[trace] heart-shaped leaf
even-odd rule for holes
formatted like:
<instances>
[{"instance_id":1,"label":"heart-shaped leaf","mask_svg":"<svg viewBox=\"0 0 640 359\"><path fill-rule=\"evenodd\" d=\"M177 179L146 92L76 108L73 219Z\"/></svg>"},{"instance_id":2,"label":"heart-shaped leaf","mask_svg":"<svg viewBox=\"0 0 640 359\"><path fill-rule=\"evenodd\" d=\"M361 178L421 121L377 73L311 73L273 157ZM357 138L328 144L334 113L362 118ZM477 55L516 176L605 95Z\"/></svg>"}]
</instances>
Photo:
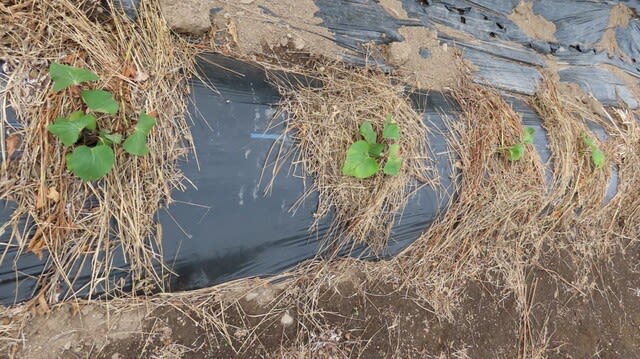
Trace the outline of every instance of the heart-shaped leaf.
<instances>
[{"instance_id":1,"label":"heart-shaped leaf","mask_svg":"<svg viewBox=\"0 0 640 359\"><path fill-rule=\"evenodd\" d=\"M125 151L133 155L142 156L146 155L149 151L147 145L147 138L149 133L156 123L154 118L143 112L140 113L138 122L135 127L134 132L130 135L128 137L123 144L123 147Z\"/></svg>"},{"instance_id":2,"label":"heart-shaped leaf","mask_svg":"<svg viewBox=\"0 0 640 359\"><path fill-rule=\"evenodd\" d=\"M142 111L139 115L138 122L135 127L135 131L139 131L148 134L151 130L156 124L156 122L155 118L148 114Z\"/></svg>"},{"instance_id":3,"label":"heart-shaped leaf","mask_svg":"<svg viewBox=\"0 0 640 359\"><path fill-rule=\"evenodd\" d=\"M360 133L365 140L371 145L376 144L377 139L377 135L373 129L371 122L366 121L361 124L360 129Z\"/></svg>"},{"instance_id":4,"label":"heart-shaped leaf","mask_svg":"<svg viewBox=\"0 0 640 359\"><path fill-rule=\"evenodd\" d=\"M365 140L360 140L351 145L347 152L347 157L343 167L343 175L355 177L359 179L369 178L379 171L379 165L377 161L369 155L369 145Z\"/></svg>"},{"instance_id":5,"label":"heart-shaped leaf","mask_svg":"<svg viewBox=\"0 0 640 359\"><path fill-rule=\"evenodd\" d=\"M400 140L400 129L399 125L390 121L385 121L384 127L383 130L383 135L384 139L397 141Z\"/></svg>"},{"instance_id":6,"label":"heart-shaped leaf","mask_svg":"<svg viewBox=\"0 0 640 359\"><path fill-rule=\"evenodd\" d=\"M389 148L389 152L387 160L383 170L384 173L391 176L396 176L400 172L402 164L402 160L399 154L399 150L400 148L398 144L392 144Z\"/></svg>"},{"instance_id":7,"label":"heart-shaped leaf","mask_svg":"<svg viewBox=\"0 0 640 359\"><path fill-rule=\"evenodd\" d=\"M534 139L534 137L535 129L531 127L526 127L524 133L522 141L523 144L532 144Z\"/></svg>"},{"instance_id":8,"label":"heart-shaped leaf","mask_svg":"<svg viewBox=\"0 0 640 359\"><path fill-rule=\"evenodd\" d=\"M115 156L111 147L106 145L98 145L91 148L83 145L75 148L73 152L66 157L67 168L73 173L83 180L88 181L98 180L108 173L113 167L115 160Z\"/></svg>"},{"instance_id":9,"label":"heart-shaped leaf","mask_svg":"<svg viewBox=\"0 0 640 359\"><path fill-rule=\"evenodd\" d=\"M115 114L118 112L119 104L115 100L112 93L107 91L99 90L82 90L81 95L82 99L89 109L95 112L111 114Z\"/></svg>"},{"instance_id":10,"label":"heart-shaped leaf","mask_svg":"<svg viewBox=\"0 0 640 359\"><path fill-rule=\"evenodd\" d=\"M146 135L140 132L134 131L131 135L130 134L123 144L123 148L127 153L138 156L144 156L148 154L149 150L147 144L147 140Z\"/></svg>"},{"instance_id":11,"label":"heart-shaped leaf","mask_svg":"<svg viewBox=\"0 0 640 359\"><path fill-rule=\"evenodd\" d=\"M53 62L48 69L53 82L53 91L57 92L74 85L78 85L87 82L100 80L96 74L89 70Z\"/></svg>"},{"instance_id":12,"label":"heart-shaped leaf","mask_svg":"<svg viewBox=\"0 0 640 359\"><path fill-rule=\"evenodd\" d=\"M525 152L525 148L523 143L518 143L508 148L508 159L511 161L516 161L520 160L523 156Z\"/></svg>"},{"instance_id":13,"label":"heart-shaped leaf","mask_svg":"<svg viewBox=\"0 0 640 359\"><path fill-rule=\"evenodd\" d=\"M67 147L71 146L77 142L82 131L82 130L86 128L94 131L96 127L96 118L89 114L85 114L81 111L77 111L68 116L70 118L58 117L54 123L48 125L48 131L60 139L63 144Z\"/></svg>"},{"instance_id":14,"label":"heart-shaped leaf","mask_svg":"<svg viewBox=\"0 0 640 359\"><path fill-rule=\"evenodd\" d=\"M596 168L601 168L604 166L605 162L605 156L603 152L598 148L593 148L591 152L591 157L594 164Z\"/></svg>"}]
</instances>

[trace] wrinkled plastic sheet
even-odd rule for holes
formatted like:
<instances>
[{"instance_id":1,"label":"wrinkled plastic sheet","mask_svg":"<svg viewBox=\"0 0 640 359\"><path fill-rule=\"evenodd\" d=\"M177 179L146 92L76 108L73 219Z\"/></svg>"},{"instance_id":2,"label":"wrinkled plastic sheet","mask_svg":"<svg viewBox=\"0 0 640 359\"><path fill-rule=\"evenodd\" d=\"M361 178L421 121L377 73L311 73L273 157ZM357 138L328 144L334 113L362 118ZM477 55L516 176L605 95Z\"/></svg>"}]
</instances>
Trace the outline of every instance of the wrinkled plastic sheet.
<instances>
[{"instance_id":1,"label":"wrinkled plastic sheet","mask_svg":"<svg viewBox=\"0 0 640 359\"><path fill-rule=\"evenodd\" d=\"M331 217L314 232L308 232L317 198L311 197L294 212L290 210L304 189L303 179L281 172L271 195L264 196L260 173L266 163L266 151L277 141L285 141L276 128L267 127L280 96L267 84L261 69L229 59L213 56L200 62L203 73L216 87L217 93L202 84L194 81L190 110L194 118L192 128L199 159L191 158L180 166L196 187L172 194L176 202L158 213L158 220L163 229L164 259L175 273L169 284L170 290L193 289L244 277L268 275L281 272L317 254L319 239L326 233ZM502 89L506 100L521 114L525 125L536 128L535 147L544 162L548 163L545 177L549 185L552 165L546 134L537 115L517 94L533 94L541 78L540 70L546 66L542 55L554 57L559 63L566 64L560 74L562 81L576 83L605 104L637 106L624 83L612 73L596 66L605 64L617 67L630 75L640 78L638 62L640 27L638 18L631 19L628 28L616 28L616 38L624 56L620 58L598 52L592 47L606 29L608 12L618 1L569 0L565 1L535 0L533 10L557 25L556 43L528 38L507 16L517 4L516 0L497 0L401 1L410 19L395 19L375 0L347 0L343 1L315 0L319 9L316 14L334 35L336 43L357 53L344 58L347 63L365 64L365 53L360 45L370 42L384 44L404 40L398 31L401 26L422 26L432 29L443 25L471 35L474 40L455 38L447 32L437 31L441 41L454 43L464 50L464 56L478 68L474 81ZM417 108L424 111L425 123L432 129L430 141L444 187L439 189L425 187L411 199L395 226L389 246L382 257L389 257L400 251L419 236L437 215L445 210L447 199L453 195L451 152L444 139L447 129L443 121L443 114L454 120L458 111L453 100L443 94L414 92L413 97ZM15 247L5 247L7 256L0 269L0 302L8 304L30 298L36 289L38 276L52 266L47 255L41 261L29 252L17 257ZM115 265L120 269L108 279L112 282L127 280L127 267L120 253L115 253ZM607 201L615 194L618 175L615 167L607 191ZM88 268L78 266L78 289L88 281ZM0 220L11 216L12 206L8 202L0 208ZM122 1L130 16L135 17L135 1ZM353 255L364 258L373 258L365 248L358 248ZM606 136L604 130L590 123L591 128L601 139ZM381 59L374 59L383 70L394 71ZM629 7L639 9L637 1L622 1ZM212 62L233 69L237 73L223 71ZM33 228L25 223L25 236ZM1 239L6 242L6 232Z\"/></svg>"},{"instance_id":2,"label":"wrinkled plastic sheet","mask_svg":"<svg viewBox=\"0 0 640 359\"><path fill-rule=\"evenodd\" d=\"M555 38L562 44L578 47L583 50L593 49L595 45L601 38L608 26L609 14L612 4L592 1L569 1L561 6L558 1L552 0L539 0L533 2L533 9L535 13L554 23L556 27Z\"/></svg>"},{"instance_id":3,"label":"wrinkled plastic sheet","mask_svg":"<svg viewBox=\"0 0 640 359\"><path fill-rule=\"evenodd\" d=\"M622 102L632 108L638 108L638 102L630 91L623 82L611 73L603 69L598 68L580 67L572 67L558 71L561 81L578 84L584 92L590 93L603 104L609 106L615 106Z\"/></svg>"},{"instance_id":4,"label":"wrinkled plastic sheet","mask_svg":"<svg viewBox=\"0 0 640 359\"><path fill-rule=\"evenodd\" d=\"M635 64L635 69L640 72L640 19L635 18L630 20L627 28L618 28L616 31L616 38L618 45L623 52L624 53L631 58L632 63Z\"/></svg>"},{"instance_id":5,"label":"wrinkled plastic sheet","mask_svg":"<svg viewBox=\"0 0 640 359\"><path fill-rule=\"evenodd\" d=\"M465 58L476 66L475 81L482 84L494 86L502 90L529 95L535 92L542 77L540 70L547 66L541 55L556 57L556 61L569 66L568 73L585 72L601 64L611 65L640 80L639 49L640 45L640 19L632 18L628 27L615 29L617 42L624 55L619 57L596 51L595 46L607 30L609 14L613 6L622 3L634 9L638 8L638 1L542 0L533 0L533 11L556 25L555 41L551 42L529 38L508 16L520 1L516 0L475 0L403 0L402 4L410 19L398 19L391 17L378 2L371 0L359 0L338 2L323 0L315 0L319 10L316 15L324 21L323 25L336 34L336 43L348 49L358 51L364 43L371 42L382 44L403 40L398 31L400 26L421 26L435 30L437 25L466 33L473 38L455 38L445 31L438 31L439 39L463 48ZM619 93L629 92L614 73L610 73L606 80L612 83L603 82L603 75L580 79L580 87L592 89L595 97L605 103L611 104L611 84L615 86ZM348 55L344 60L357 64L364 63L365 54L362 50L359 56ZM639 105L624 95L617 102L634 108ZM571 82L575 77L565 76L562 81ZM385 69L389 69L381 59L375 59Z\"/></svg>"},{"instance_id":6,"label":"wrinkled plastic sheet","mask_svg":"<svg viewBox=\"0 0 640 359\"><path fill-rule=\"evenodd\" d=\"M521 94L533 94L542 78L540 70L547 65L541 55L553 56L557 62L574 67L590 68L603 64L615 66L640 80L640 18L632 18L627 28L619 27L615 29L615 36L623 56L610 56L604 52L598 52L595 47L607 29L610 10L617 4L623 4L638 12L639 4L637 0L620 1L572 0L532 0L534 13L542 16L556 26L555 41L547 41L530 38L508 17L521 0L402 0L402 5L410 19L399 19L389 14L379 2L374 0L315 0L318 10L315 15L323 21L322 25L332 32L336 43L353 53L344 56L344 61L358 65L375 63L386 71L394 71L380 58L376 57L372 59L362 46L368 43L387 44L404 40L399 31L401 26L420 26L432 29L437 25L466 33L472 37L453 39L451 34L439 30L438 37L446 43L455 40L455 44L465 50L465 58L480 69L475 75L476 82ZM600 89L604 84L601 76L581 80L583 89L585 82L589 82L587 87L594 90L596 98L606 103L611 103L610 89ZM134 12L138 0L119 0L128 14ZM626 101L623 96L624 103L634 108L638 105L632 101ZM608 78L617 83L621 82L614 73ZM261 6L265 12L270 12L268 4ZM625 85L615 85L620 92ZM571 82L572 77L565 77L563 81Z\"/></svg>"},{"instance_id":7,"label":"wrinkled plastic sheet","mask_svg":"<svg viewBox=\"0 0 640 359\"><path fill-rule=\"evenodd\" d=\"M506 90L522 94L531 95L535 94L539 82L542 76L535 68L521 65L512 61L506 60L500 57L474 50L467 50L465 54L465 58L471 61L477 68L474 77L476 83L495 87L502 90Z\"/></svg>"},{"instance_id":8,"label":"wrinkled plastic sheet","mask_svg":"<svg viewBox=\"0 0 640 359\"><path fill-rule=\"evenodd\" d=\"M167 283L170 290L196 289L248 276L265 276L280 273L317 255L331 221L329 217L314 231L309 231L317 204L317 196L311 196L293 211L293 207L305 190L304 183L312 180L292 175L286 168L278 173L270 193L265 195L266 179L261 180L262 173L271 171L273 163L266 156L274 143L292 147L293 142L281 136L281 127L270 127L280 97L276 89L267 83L263 69L219 55L208 55L198 61L201 73L216 89L194 80L189 109L193 123L191 129L197 151L197 160L193 155L180 166L193 185L182 191L173 191L173 204L159 211L157 218L162 227L164 261L175 274ZM446 112L452 117L451 101L441 94L417 94L413 95L416 107L424 110L425 122L432 132L429 141L442 184L438 189L423 185L411 198L394 225L388 247L377 256L361 245L351 253L341 253L364 259L389 258L404 249L424 232L437 215L443 212L453 193L451 155L443 135L446 130L442 117ZM16 258L16 248L12 248L0 268L0 303L8 304L30 298L37 288L38 276L52 266L47 255L41 261L30 252ZM118 281L127 281L127 266L119 250L115 255L114 267L119 268L109 280L111 289ZM90 279L89 265L77 266L78 275L75 290L81 289ZM6 221L12 213L11 203L0 212L0 220ZM61 282L61 298L70 292ZM6 232L0 241L7 243Z\"/></svg>"}]
</instances>

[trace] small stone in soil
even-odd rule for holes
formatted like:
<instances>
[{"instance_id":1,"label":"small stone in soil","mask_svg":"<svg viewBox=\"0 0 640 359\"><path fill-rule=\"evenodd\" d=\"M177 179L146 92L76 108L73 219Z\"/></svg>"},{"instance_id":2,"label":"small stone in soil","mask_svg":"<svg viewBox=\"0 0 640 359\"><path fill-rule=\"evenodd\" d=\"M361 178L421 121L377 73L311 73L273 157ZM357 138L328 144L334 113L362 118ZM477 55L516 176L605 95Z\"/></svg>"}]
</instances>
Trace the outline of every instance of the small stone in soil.
<instances>
[{"instance_id":1,"label":"small stone in soil","mask_svg":"<svg viewBox=\"0 0 640 359\"><path fill-rule=\"evenodd\" d=\"M294 320L292 316L288 313L285 313L281 319L281 324L286 327L292 325Z\"/></svg>"}]
</instances>

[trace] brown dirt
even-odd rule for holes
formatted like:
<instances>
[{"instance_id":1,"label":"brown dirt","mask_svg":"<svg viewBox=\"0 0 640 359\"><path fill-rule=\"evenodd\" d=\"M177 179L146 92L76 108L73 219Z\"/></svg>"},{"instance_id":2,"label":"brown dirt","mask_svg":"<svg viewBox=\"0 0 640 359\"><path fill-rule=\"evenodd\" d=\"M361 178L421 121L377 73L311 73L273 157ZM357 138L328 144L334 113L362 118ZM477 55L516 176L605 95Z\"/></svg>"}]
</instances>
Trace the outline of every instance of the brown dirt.
<instances>
[{"instance_id":1,"label":"brown dirt","mask_svg":"<svg viewBox=\"0 0 640 359\"><path fill-rule=\"evenodd\" d=\"M209 0L209 6L223 8L213 18L216 38L225 37L221 43L230 44L236 49L228 49L232 53L239 49L240 54L250 56L273 53L289 59L297 54L302 57L309 54L331 60L337 59L347 51L336 44L333 40L333 35L326 28L319 26L322 20L314 16L318 9L312 1L280 2L261 0L242 2L235 2L219 0ZM462 75L464 67L460 51L439 42L436 37L436 32L425 28L411 27L404 27L398 30L405 40L382 47L381 51L390 64L399 70L401 75L406 75L407 82L420 88L440 91L452 87ZM380 3L389 13L398 18L409 18L399 0L385 0ZM427 58L421 56L420 51L429 53ZM265 8L277 15L269 14Z\"/></svg>"},{"instance_id":2,"label":"brown dirt","mask_svg":"<svg viewBox=\"0 0 640 359\"><path fill-rule=\"evenodd\" d=\"M34 318L25 327L26 344L18 357L39 358L328 358L511 358L518 357L520 313L516 300L489 283L489 278L467 283L464 298L451 321L439 319L417 299L412 291L399 290L398 285L370 278L359 268L341 280L324 286L318 298L316 323L300 315L297 303L290 303L276 315L265 317L274 307L273 300L282 289L272 286L249 292L238 306L219 315L226 333L215 330L205 324L202 315L208 308L197 310L176 303L150 306L135 305L124 311L108 311L101 305L88 305L75 313L73 304L60 305L45 317ZM640 259L640 249L634 246L615 255L610 262L594 263L596 274L585 279L566 259L569 253L550 253L542 259L540 267L528 270L526 280L532 289L531 330L534 339L545 349L543 358L633 358L640 350L640 273L637 264ZM582 295L573 284L585 280L596 290ZM214 300L210 307L220 306L223 301ZM257 334L257 340L245 341L253 333Z\"/></svg>"},{"instance_id":3,"label":"brown dirt","mask_svg":"<svg viewBox=\"0 0 640 359\"><path fill-rule=\"evenodd\" d=\"M380 0L379 2L382 7L390 14L395 17L399 19L408 19L408 15L404 9L401 0Z\"/></svg>"},{"instance_id":4,"label":"brown dirt","mask_svg":"<svg viewBox=\"0 0 640 359\"><path fill-rule=\"evenodd\" d=\"M37 316L29 324L23 334L30 339L21 354L26 358L39 359L70 357L76 357L91 353L94 349L102 347L113 341L127 340L132 334L141 332L145 312L137 308L124 310L117 313L99 305L86 305L82 307L72 304L58 307L46 316Z\"/></svg>"},{"instance_id":5,"label":"brown dirt","mask_svg":"<svg viewBox=\"0 0 640 359\"><path fill-rule=\"evenodd\" d=\"M620 56L623 54L618 45L616 38L616 28L619 27L627 28L630 19L633 15L633 10L632 10L623 4L618 4L613 6L610 12L609 16L607 29L604 33L600 42L596 46L597 51L606 51L610 57L616 56Z\"/></svg>"},{"instance_id":6,"label":"brown dirt","mask_svg":"<svg viewBox=\"0 0 640 359\"><path fill-rule=\"evenodd\" d=\"M455 85L464 72L464 67L460 51L445 44L441 44L437 38L435 31L420 27L401 27L398 32L406 39L401 42L394 42L386 47L386 57L389 64L397 68L408 77L407 82L419 88L440 91L447 90ZM422 56L421 52L427 52L426 58Z\"/></svg>"},{"instance_id":7,"label":"brown dirt","mask_svg":"<svg viewBox=\"0 0 640 359\"><path fill-rule=\"evenodd\" d=\"M533 12L533 3L523 0L518 5L509 16L509 19L513 21L523 32L532 38L547 41L556 41L555 36L556 27L554 23L547 20L544 17Z\"/></svg>"},{"instance_id":8,"label":"brown dirt","mask_svg":"<svg viewBox=\"0 0 640 359\"><path fill-rule=\"evenodd\" d=\"M265 0L243 1L209 0L210 7L223 9L213 16L213 24L217 31L225 33L243 54L249 55L272 51L278 48L287 48L300 52L310 52L331 59L335 59L346 51L332 41L333 35L324 27L318 25L323 21L313 15L319 10L312 0L288 1L271 1Z\"/></svg>"}]
</instances>

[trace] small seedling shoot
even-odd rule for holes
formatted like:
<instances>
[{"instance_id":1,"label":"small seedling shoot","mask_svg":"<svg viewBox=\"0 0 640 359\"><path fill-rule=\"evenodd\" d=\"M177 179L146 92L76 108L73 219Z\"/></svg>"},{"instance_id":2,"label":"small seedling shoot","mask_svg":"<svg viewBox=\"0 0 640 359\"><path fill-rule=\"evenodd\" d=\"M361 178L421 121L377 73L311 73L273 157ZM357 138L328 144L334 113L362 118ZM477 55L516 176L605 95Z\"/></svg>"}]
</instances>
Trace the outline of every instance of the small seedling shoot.
<instances>
[{"instance_id":1,"label":"small seedling shoot","mask_svg":"<svg viewBox=\"0 0 640 359\"><path fill-rule=\"evenodd\" d=\"M100 116L118 115L119 105L111 92L102 90L82 88L79 94L86 108L76 111L65 117L59 116L54 123L48 125L48 131L60 140L66 148L70 148L71 152L66 155L66 168L84 181L91 181L100 179L110 172L115 162L115 153L112 146L119 145L122 141L122 134L112 133L107 129L97 127ZM54 92L60 92L70 87L83 85L87 83L99 80L98 76L89 70L53 62L50 66L49 71L53 84L52 88ZM154 118L141 111L136 125L133 131L124 142L123 147L124 151L132 155L143 156L148 153L147 142L148 135L156 122Z\"/></svg>"},{"instance_id":2,"label":"small seedling shoot","mask_svg":"<svg viewBox=\"0 0 640 359\"><path fill-rule=\"evenodd\" d=\"M400 172L402 164L402 160L400 156L400 147L396 142L400 140L400 128L398 124L393 121L393 115L390 113L385 116L384 126L382 133L383 143L377 143L377 135L371 122L367 121L363 122L360 127L359 132L363 139L355 142L350 146L347 152L347 156L342 170L343 175L363 179L369 178L380 171L382 162L384 161L383 173L390 176L395 176Z\"/></svg>"},{"instance_id":3,"label":"small seedling shoot","mask_svg":"<svg viewBox=\"0 0 640 359\"><path fill-rule=\"evenodd\" d=\"M526 145L533 143L533 136L535 132L535 129L531 127L526 127L523 134L522 138L520 142L510 146L506 149L507 151L507 156L510 161L519 161L524 155L526 151Z\"/></svg>"},{"instance_id":4,"label":"small seedling shoot","mask_svg":"<svg viewBox=\"0 0 640 359\"><path fill-rule=\"evenodd\" d=\"M588 148L591 155L591 159L595 167L599 169L603 167L605 163L605 156L602 150L596 145L594 140L590 137L583 133L581 137L583 142Z\"/></svg>"}]
</instances>

